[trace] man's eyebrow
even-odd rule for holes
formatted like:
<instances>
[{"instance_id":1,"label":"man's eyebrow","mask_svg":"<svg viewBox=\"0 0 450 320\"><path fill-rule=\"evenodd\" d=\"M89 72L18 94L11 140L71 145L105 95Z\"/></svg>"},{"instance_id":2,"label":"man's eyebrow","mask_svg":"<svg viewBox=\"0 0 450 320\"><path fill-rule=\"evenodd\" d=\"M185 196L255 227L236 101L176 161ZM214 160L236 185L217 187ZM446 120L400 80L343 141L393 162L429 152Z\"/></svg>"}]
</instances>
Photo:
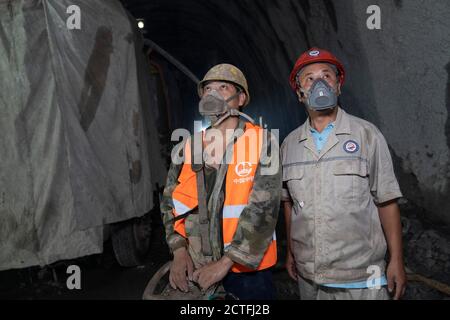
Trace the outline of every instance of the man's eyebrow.
<instances>
[{"instance_id":1,"label":"man's eyebrow","mask_svg":"<svg viewBox=\"0 0 450 320\"><path fill-rule=\"evenodd\" d=\"M333 73L333 70L329 69L322 69L321 72L329 72ZM306 76L314 74L313 72L309 72L301 76L304 77L308 77Z\"/></svg>"},{"instance_id":2,"label":"man's eyebrow","mask_svg":"<svg viewBox=\"0 0 450 320\"><path fill-rule=\"evenodd\" d=\"M214 81L210 82L204 85L206 86L210 85L214 82L220 85L226 84L230 84L228 82L220 81Z\"/></svg>"}]
</instances>

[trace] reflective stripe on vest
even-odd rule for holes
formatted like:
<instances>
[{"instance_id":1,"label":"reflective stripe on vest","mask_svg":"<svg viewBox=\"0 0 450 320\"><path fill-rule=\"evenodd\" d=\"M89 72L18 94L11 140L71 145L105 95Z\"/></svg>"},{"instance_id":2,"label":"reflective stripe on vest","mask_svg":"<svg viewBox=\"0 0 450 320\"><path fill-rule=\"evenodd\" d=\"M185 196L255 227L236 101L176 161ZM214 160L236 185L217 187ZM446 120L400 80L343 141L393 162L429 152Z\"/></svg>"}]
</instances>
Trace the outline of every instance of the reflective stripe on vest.
<instances>
[{"instance_id":1,"label":"reflective stripe on vest","mask_svg":"<svg viewBox=\"0 0 450 320\"><path fill-rule=\"evenodd\" d=\"M248 204L250 195L253 187L253 182L257 167L259 163L259 159L262 147L262 138L263 130L259 127L246 122L244 134L238 138L233 147L232 161L228 165L225 186L225 198L222 215L222 229L224 249L231 243L235 234L240 216L244 209ZM188 160L183 165L180 175L178 179L179 183L172 193L174 207L173 214L176 216L186 213L194 209L198 206L198 199L196 181L196 176L191 167L190 160ZM275 232L273 239L265 253L257 270L265 269L274 265L277 257ZM174 230L187 238L184 224L185 218L175 221ZM253 270L236 263L232 266L231 271L236 272L248 272ZM191 152L189 141L185 148L185 159L190 159Z\"/></svg>"}]
</instances>

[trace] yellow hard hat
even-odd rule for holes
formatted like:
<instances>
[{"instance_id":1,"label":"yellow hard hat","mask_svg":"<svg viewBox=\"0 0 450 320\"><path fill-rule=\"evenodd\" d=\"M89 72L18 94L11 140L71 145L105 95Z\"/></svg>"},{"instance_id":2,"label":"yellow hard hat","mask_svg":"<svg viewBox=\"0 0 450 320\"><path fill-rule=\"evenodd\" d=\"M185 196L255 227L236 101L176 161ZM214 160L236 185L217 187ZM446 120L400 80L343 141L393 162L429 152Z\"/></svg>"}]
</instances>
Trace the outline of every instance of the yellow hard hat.
<instances>
[{"instance_id":1,"label":"yellow hard hat","mask_svg":"<svg viewBox=\"0 0 450 320\"><path fill-rule=\"evenodd\" d=\"M233 65L229 64L218 64L210 69L206 74L202 80L198 84L198 93L201 98L203 92L203 88L206 82L213 81L223 81L230 82L239 86L243 89L246 95L246 99L244 103L244 106L248 105L250 98L247 81L244 75L241 70Z\"/></svg>"}]
</instances>

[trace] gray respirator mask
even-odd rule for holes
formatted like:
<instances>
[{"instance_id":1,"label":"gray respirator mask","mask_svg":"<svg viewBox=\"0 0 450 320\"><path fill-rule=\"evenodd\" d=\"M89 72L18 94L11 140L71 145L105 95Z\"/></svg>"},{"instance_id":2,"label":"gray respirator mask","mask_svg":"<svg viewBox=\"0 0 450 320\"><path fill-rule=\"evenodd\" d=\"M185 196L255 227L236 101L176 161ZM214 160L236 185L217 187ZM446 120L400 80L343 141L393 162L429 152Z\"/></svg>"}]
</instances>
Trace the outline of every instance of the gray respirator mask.
<instances>
[{"instance_id":1,"label":"gray respirator mask","mask_svg":"<svg viewBox=\"0 0 450 320\"><path fill-rule=\"evenodd\" d=\"M230 116L242 116L249 120L250 122L254 123L254 120L249 116L243 113L236 109L232 109L227 103L238 97L241 92L240 90L234 95L225 100L218 92L217 90L212 90L206 94L204 94L199 103L199 111L202 116L208 119L213 127L217 126Z\"/></svg>"},{"instance_id":2,"label":"gray respirator mask","mask_svg":"<svg viewBox=\"0 0 450 320\"><path fill-rule=\"evenodd\" d=\"M309 91L306 92L300 89L305 94L306 100L305 104L311 109L318 111L324 110L332 108L336 106L338 101L336 92L325 80L321 79L317 79L312 85Z\"/></svg>"}]
</instances>

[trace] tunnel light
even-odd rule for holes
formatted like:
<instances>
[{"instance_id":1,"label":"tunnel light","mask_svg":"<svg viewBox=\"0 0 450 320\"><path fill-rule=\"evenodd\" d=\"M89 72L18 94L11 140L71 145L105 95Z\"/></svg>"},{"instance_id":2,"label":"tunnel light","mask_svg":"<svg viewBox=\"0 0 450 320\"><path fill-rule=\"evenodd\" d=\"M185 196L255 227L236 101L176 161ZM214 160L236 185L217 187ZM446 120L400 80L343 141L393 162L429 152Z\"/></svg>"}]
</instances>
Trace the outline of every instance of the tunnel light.
<instances>
[{"instance_id":1,"label":"tunnel light","mask_svg":"<svg viewBox=\"0 0 450 320\"><path fill-rule=\"evenodd\" d=\"M199 132L203 131L204 133L209 126L205 124L202 124L202 125L195 128L196 130L194 131Z\"/></svg>"},{"instance_id":2,"label":"tunnel light","mask_svg":"<svg viewBox=\"0 0 450 320\"><path fill-rule=\"evenodd\" d=\"M137 24L139 29L144 29L145 27L145 20L143 19L137 19Z\"/></svg>"},{"instance_id":3,"label":"tunnel light","mask_svg":"<svg viewBox=\"0 0 450 320\"><path fill-rule=\"evenodd\" d=\"M208 127L210 127L209 121L202 119L203 120L198 120L194 121L194 132L201 132L201 131L205 132Z\"/></svg>"}]
</instances>

